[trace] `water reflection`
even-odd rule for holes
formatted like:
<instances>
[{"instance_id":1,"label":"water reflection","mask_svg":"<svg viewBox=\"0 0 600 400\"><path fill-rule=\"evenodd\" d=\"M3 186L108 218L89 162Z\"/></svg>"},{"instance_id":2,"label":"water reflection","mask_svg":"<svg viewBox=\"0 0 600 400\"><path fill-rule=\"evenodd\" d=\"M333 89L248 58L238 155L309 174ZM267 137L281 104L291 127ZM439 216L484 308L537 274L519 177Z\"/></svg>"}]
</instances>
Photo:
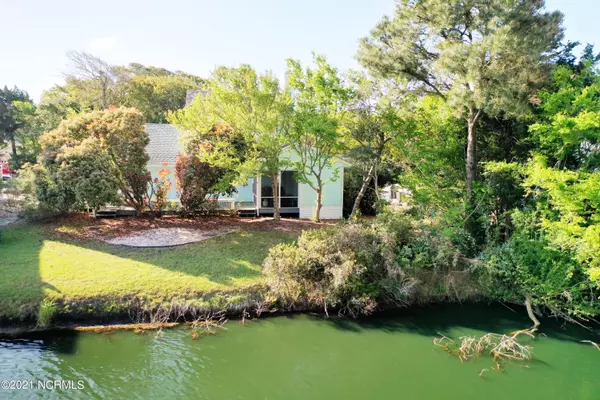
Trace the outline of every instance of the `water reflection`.
<instances>
[{"instance_id":1,"label":"water reflection","mask_svg":"<svg viewBox=\"0 0 600 400\"><path fill-rule=\"evenodd\" d=\"M446 306L402 310L396 314L354 321L302 315L271 318L243 326L231 321L226 330L194 341L187 329L168 330L163 334L122 332L107 334L60 333L0 342L0 379L43 380L84 380L86 388L82 391L0 392L18 398L184 398L297 399L342 398L351 399L378 398L511 399L528 398L562 399L567 398L596 399L600 388L595 372L600 362L600 351L578 342L583 339L599 340L586 331L572 328L566 330L556 321L544 321L544 332L549 336L538 338L533 344L536 359L528 370L509 364L505 373L486 374L485 379L479 378L477 372L489 366L490 360L483 359L463 364L433 346L431 339L439 333L454 337L491 331L505 332L530 326L525 313L514 313L500 306Z\"/></svg>"}]
</instances>

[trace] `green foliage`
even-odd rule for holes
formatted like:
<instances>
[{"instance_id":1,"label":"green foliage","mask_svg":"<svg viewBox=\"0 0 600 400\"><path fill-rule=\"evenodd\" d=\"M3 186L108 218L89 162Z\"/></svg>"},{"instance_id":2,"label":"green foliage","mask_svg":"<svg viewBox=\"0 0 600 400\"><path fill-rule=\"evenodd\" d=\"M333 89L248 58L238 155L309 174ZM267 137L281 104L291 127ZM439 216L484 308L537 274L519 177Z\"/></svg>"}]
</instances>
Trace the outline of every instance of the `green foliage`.
<instances>
[{"instance_id":1,"label":"green foliage","mask_svg":"<svg viewBox=\"0 0 600 400\"><path fill-rule=\"evenodd\" d=\"M291 92L294 110L292 120L292 128L286 131L285 142L298 154L298 160L292 163L298 182L306 184L317 193L315 220L320 221L320 210L322 206L322 195L324 185L339 179L339 170L334 168L331 178L323 179L323 173L326 168L333 168L336 156L340 155L343 149L343 143L341 139L341 120L343 120L350 94L349 90L339 75L337 69L328 64L323 56L314 55L314 69L303 68L299 61L288 59L287 64L287 89Z\"/></svg>"},{"instance_id":2,"label":"green foliage","mask_svg":"<svg viewBox=\"0 0 600 400\"><path fill-rule=\"evenodd\" d=\"M45 298L41 303L39 307L37 318L37 327L43 329L48 328L58 309L56 305L51 299Z\"/></svg>"},{"instance_id":3,"label":"green foliage","mask_svg":"<svg viewBox=\"0 0 600 400\"><path fill-rule=\"evenodd\" d=\"M536 151L548 157L550 162L560 168L595 170L600 166L600 153L596 145L600 142L600 78L591 63L585 63L580 72L576 73L571 69L565 66L556 67L553 77L553 88L541 92L539 96L540 104L540 121L529 127L538 148Z\"/></svg>"},{"instance_id":4,"label":"green foliage","mask_svg":"<svg viewBox=\"0 0 600 400\"><path fill-rule=\"evenodd\" d=\"M499 0L481 1L445 0L399 0L393 18L384 17L367 38L362 38L358 59L374 76L392 80L405 92L436 96L444 100L457 117L464 118L467 128L465 196L467 201L465 221L469 227L473 224L470 218L476 206L474 197L477 175L478 122L484 113L491 116L522 115L530 110L530 98L545 80L552 53L562 37L562 15L558 12L545 12L544 1Z\"/></svg>"},{"instance_id":5,"label":"green foliage","mask_svg":"<svg viewBox=\"0 0 600 400\"><path fill-rule=\"evenodd\" d=\"M88 138L75 147L66 147L57 155L57 167L53 172L53 179L56 185L62 188L64 192L72 192L74 204L68 207L72 210L96 209L107 204L118 204L120 200L118 195L119 185L118 179L111 167L111 161L109 156L102 148L99 140L95 138ZM45 204L53 204L52 199L46 199Z\"/></svg>"},{"instance_id":6,"label":"green foliage","mask_svg":"<svg viewBox=\"0 0 600 400\"><path fill-rule=\"evenodd\" d=\"M399 271L394 268L393 251L389 251L391 258L385 257L383 249L387 245L372 227L359 224L346 224L335 229L315 231L306 231L299 237L297 245L279 245L271 249L264 263L264 271L268 283L274 294L286 301L294 303L303 300L310 304L322 306L326 312L328 307L335 307L341 309L341 313L347 313L351 315L368 314L373 311L382 295L382 283L389 275Z\"/></svg>"},{"instance_id":7,"label":"green foliage","mask_svg":"<svg viewBox=\"0 0 600 400\"><path fill-rule=\"evenodd\" d=\"M31 100L26 92L15 87L12 90L5 86L3 89L0 89L0 146L9 143L11 146L11 163L14 168L20 166L17 151L17 141L15 132L26 125L25 116L28 109L26 103L31 104Z\"/></svg>"},{"instance_id":8,"label":"green foliage","mask_svg":"<svg viewBox=\"0 0 600 400\"><path fill-rule=\"evenodd\" d=\"M409 83L427 93L439 95L446 99L459 115L467 115L470 106L493 113L500 111L516 111L526 107L532 88L531 84L543 82L550 51L556 47L562 35L560 24L563 16L558 12L545 12L543 1L532 2L496 0L484 2L452 0L401 0L397 4L393 18L384 17L371 33L370 37L362 39L358 57L362 64L378 76L398 79L400 83Z\"/></svg>"},{"instance_id":9,"label":"green foliage","mask_svg":"<svg viewBox=\"0 0 600 400\"><path fill-rule=\"evenodd\" d=\"M134 207L139 211L144 207L149 175L146 169L148 158L145 149L149 140L144 127L143 117L137 110L121 108L83 114L72 119L63 121L56 130L50 132L41 136L41 164L35 168L38 200L61 211L84 208L84 203L93 208L102 205L109 201L116 201L115 189L119 190L125 203ZM77 179L81 179L81 187L76 184Z\"/></svg>"},{"instance_id":10,"label":"green foliage","mask_svg":"<svg viewBox=\"0 0 600 400\"><path fill-rule=\"evenodd\" d=\"M203 91L189 107L169 114L168 121L180 127L182 131L189 132L187 140L192 141L201 136L211 145L211 151L203 153L203 159L213 165L238 172L238 176L235 183L245 182L250 175L257 174L272 175L280 169L281 163L280 156L284 142L282 133L289 128L289 119L290 101L280 88L278 80L270 72L260 75L248 65L243 65L238 68L219 67L212 74L203 87ZM228 151L231 141L229 135L214 135L216 128L221 125L228 126L232 134L238 137L245 142L245 154L231 158Z\"/></svg>"},{"instance_id":11,"label":"green foliage","mask_svg":"<svg viewBox=\"0 0 600 400\"><path fill-rule=\"evenodd\" d=\"M573 253L556 248L543 239L535 238L520 233L514 235L510 241L485 253L483 259L485 266L482 275L482 283L492 298L515 302L521 302L527 296L531 296L533 303L547 307L553 314L563 317L565 313L573 317L584 317L596 315L600 312L600 304L598 300L598 288L587 279L584 266L576 260Z\"/></svg>"},{"instance_id":12,"label":"green foliage","mask_svg":"<svg viewBox=\"0 0 600 400\"><path fill-rule=\"evenodd\" d=\"M535 199L540 228L549 242L554 246L563 251L572 253L577 261L585 266L590 278L596 285L600 285L600 194L598 190L600 186L600 172L593 172L558 170L546 167L544 158L535 158L528 166L525 184L529 189L529 195Z\"/></svg>"},{"instance_id":13,"label":"green foliage","mask_svg":"<svg viewBox=\"0 0 600 400\"><path fill-rule=\"evenodd\" d=\"M121 103L126 106L135 108L143 114L147 122L152 123L162 123L166 122L166 115L168 111L181 109L185 106L186 95L186 91L200 88L198 82L190 77L180 74L169 73L164 75L145 75L137 74L122 84L126 94Z\"/></svg>"},{"instance_id":14,"label":"green foliage","mask_svg":"<svg viewBox=\"0 0 600 400\"><path fill-rule=\"evenodd\" d=\"M384 213L370 223L351 222L327 229L303 232L296 245L279 245L271 249L263 265L267 281L273 293L286 303L306 303L310 305L323 307L327 312L327 307L335 307L340 313L355 316L372 312L377 305L406 305L414 301L421 276L431 274L446 277L459 267L460 255L450 241L437 231L423 227L416 228L408 217L400 213Z\"/></svg>"},{"instance_id":15,"label":"green foliage","mask_svg":"<svg viewBox=\"0 0 600 400\"><path fill-rule=\"evenodd\" d=\"M449 214L462 213L465 187L464 181L465 171L464 147L466 146L462 125L440 99L428 96L418 102L413 112L414 128L403 135L399 135L393 142L395 146L394 155L402 165L403 173L399 178L399 183L412 190L415 204L424 215L437 214L441 211L447 215L452 221L458 217Z\"/></svg>"},{"instance_id":16,"label":"green foliage","mask_svg":"<svg viewBox=\"0 0 600 400\"><path fill-rule=\"evenodd\" d=\"M524 169L521 164L501 162L488 162L484 164L484 185L479 195L480 212L486 230L487 242L491 244L501 243L507 241L514 229L512 224L511 211L516 208L522 208L525 203L525 191L523 187L524 175Z\"/></svg>"},{"instance_id":17,"label":"green foliage","mask_svg":"<svg viewBox=\"0 0 600 400\"><path fill-rule=\"evenodd\" d=\"M274 179L275 217L279 217L278 187L277 180L278 172L288 163L281 157L286 135L290 125L291 100L287 93L281 89L277 78L270 72L259 74L247 64L236 68L218 67L203 86L203 91L190 106L176 112L169 113L167 119L188 134L187 142L202 142L211 150L202 152L202 161L234 173L229 175L232 184L246 183L250 176L270 175ZM221 126L225 126L224 135L216 134ZM243 145L236 148L231 146L232 141Z\"/></svg>"}]
</instances>

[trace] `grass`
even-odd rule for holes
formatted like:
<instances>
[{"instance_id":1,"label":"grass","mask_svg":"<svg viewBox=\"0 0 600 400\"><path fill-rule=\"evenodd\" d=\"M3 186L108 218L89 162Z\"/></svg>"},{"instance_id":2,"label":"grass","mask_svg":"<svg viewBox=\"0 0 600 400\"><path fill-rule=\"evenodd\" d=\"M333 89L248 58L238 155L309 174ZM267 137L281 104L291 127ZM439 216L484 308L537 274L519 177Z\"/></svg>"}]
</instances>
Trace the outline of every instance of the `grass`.
<instances>
[{"instance_id":1,"label":"grass","mask_svg":"<svg viewBox=\"0 0 600 400\"><path fill-rule=\"evenodd\" d=\"M0 318L18 319L35 318L45 300L57 304L59 313L104 315L124 311L133 303L150 307L177 301L199 306L212 298L228 301L257 290L262 284L261 264L269 249L275 244L294 240L297 233L272 231L241 231L194 244L170 248L137 249L114 246L95 240L73 239L56 231L69 231L70 227L27 224L3 230L0 249Z\"/></svg>"}]
</instances>

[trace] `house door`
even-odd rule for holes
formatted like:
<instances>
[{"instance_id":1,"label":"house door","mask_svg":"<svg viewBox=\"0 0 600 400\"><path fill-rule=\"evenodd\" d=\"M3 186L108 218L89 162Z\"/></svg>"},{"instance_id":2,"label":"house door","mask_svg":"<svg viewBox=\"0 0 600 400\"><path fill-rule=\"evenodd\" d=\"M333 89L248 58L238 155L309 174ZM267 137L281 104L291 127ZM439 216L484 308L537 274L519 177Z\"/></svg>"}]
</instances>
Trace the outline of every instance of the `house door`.
<instances>
[{"instance_id":1,"label":"house door","mask_svg":"<svg viewBox=\"0 0 600 400\"><path fill-rule=\"evenodd\" d=\"M282 171L279 178L280 184L280 208L298 208L298 184L294 175L294 171ZM274 208L274 198L273 183L271 177L267 176L262 176L260 180L260 208Z\"/></svg>"}]
</instances>

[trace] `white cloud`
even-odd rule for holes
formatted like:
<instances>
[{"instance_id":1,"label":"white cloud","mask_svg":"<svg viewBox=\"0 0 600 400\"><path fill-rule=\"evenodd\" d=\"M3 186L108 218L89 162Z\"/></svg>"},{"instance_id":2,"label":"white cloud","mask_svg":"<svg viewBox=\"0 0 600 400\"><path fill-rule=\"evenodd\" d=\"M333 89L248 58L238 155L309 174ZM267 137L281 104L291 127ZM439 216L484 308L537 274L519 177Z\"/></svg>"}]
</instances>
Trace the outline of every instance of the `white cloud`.
<instances>
[{"instance_id":1,"label":"white cloud","mask_svg":"<svg viewBox=\"0 0 600 400\"><path fill-rule=\"evenodd\" d=\"M86 43L86 50L92 52L100 52L114 50L120 46L120 41L117 37L112 36L108 37L102 37L96 38L91 40Z\"/></svg>"}]
</instances>

